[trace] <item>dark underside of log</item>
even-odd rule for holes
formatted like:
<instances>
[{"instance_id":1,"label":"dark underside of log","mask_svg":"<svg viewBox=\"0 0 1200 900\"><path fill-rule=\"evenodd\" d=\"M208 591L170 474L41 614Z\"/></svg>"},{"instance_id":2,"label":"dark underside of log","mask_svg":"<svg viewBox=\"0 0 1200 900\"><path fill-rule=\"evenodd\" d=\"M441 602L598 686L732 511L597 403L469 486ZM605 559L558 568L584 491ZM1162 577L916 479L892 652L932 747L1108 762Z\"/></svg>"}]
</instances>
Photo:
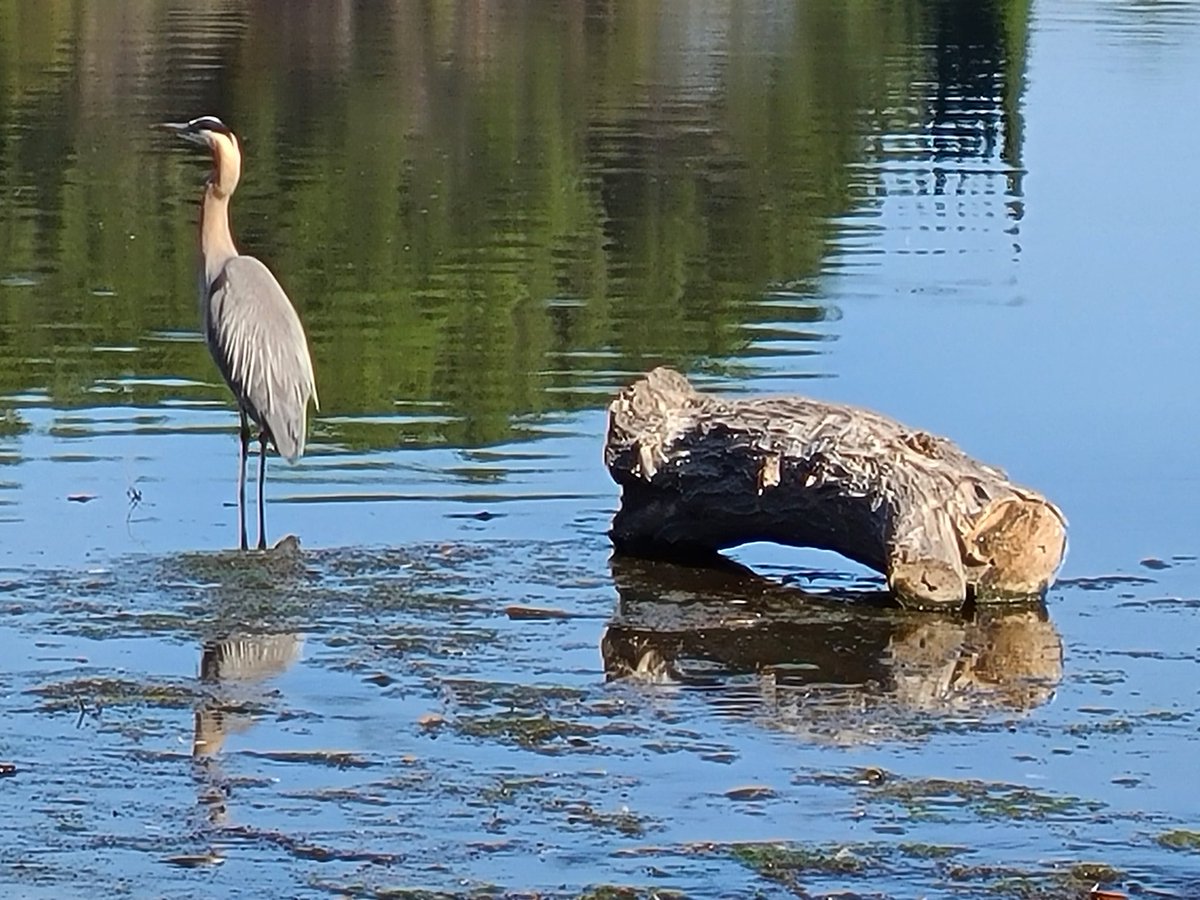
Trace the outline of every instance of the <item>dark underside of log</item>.
<instances>
[{"instance_id":1,"label":"dark underside of log","mask_svg":"<svg viewBox=\"0 0 1200 900\"><path fill-rule=\"evenodd\" d=\"M951 442L863 409L790 396L732 400L697 392L680 373L660 367L622 392L611 404L604 462L623 493L610 535L618 550L633 554L681 559L710 556L743 543L762 541L832 550L884 574L899 601L911 606L940 606L1041 594L1051 582L1065 552L1065 520L1057 508L1040 494L1012 483L1002 471L970 458Z\"/></svg>"}]
</instances>

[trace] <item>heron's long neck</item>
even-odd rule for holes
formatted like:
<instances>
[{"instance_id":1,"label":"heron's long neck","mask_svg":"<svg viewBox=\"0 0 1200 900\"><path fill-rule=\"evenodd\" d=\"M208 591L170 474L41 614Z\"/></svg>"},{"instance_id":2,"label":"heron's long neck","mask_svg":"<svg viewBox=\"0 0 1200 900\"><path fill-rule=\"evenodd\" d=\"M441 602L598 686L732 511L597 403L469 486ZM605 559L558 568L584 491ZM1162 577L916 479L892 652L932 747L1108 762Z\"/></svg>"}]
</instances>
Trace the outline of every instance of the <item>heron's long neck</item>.
<instances>
[{"instance_id":1,"label":"heron's long neck","mask_svg":"<svg viewBox=\"0 0 1200 900\"><path fill-rule=\"evenodd\" d=\"M202 204L200 230L200 244L203 286L207 294L226 262L238 254L232 238L229 221L229 202L232 192L219 192L218 186L210 182L206 186Z\"/></svg>"}]
</instances>

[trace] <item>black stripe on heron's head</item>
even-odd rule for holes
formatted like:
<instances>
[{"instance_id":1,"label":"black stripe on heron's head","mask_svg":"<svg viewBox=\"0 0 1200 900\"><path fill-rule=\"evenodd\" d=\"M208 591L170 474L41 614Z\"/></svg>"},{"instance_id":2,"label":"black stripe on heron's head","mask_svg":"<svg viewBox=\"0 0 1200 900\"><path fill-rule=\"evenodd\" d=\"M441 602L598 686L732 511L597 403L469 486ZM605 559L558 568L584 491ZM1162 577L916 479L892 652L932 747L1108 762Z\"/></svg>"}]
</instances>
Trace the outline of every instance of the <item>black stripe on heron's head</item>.
<instances>
[{"instance_id":1,"label":"black stripe on heron's head","mask_svg":"<svg viewBox=\"0 0 1200 900\"><path fill-rule=\"evenodd\" d=\"M219 119L213 116L201 116L188 122L188 129L195 132L206 131L223 134L229 136L233 135L232 131Z\"/></svg>"}]
</instances>

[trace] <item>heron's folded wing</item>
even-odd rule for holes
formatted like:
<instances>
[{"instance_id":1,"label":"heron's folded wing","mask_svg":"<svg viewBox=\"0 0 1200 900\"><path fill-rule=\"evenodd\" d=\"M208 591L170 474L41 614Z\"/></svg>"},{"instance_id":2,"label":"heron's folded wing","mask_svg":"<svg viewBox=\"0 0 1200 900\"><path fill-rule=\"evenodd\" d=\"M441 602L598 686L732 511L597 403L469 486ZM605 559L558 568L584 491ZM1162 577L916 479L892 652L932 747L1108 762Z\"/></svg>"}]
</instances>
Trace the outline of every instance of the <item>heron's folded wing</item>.
<instances>
[{"instance_id":1,"label":"heron's folded wing","mask_svg":"<svg viewBox=\"0 0 1200 900\"><path fill-rule=\"evenodd\" d=\"M291 461L304 452L308 400L318 401L306 335L294 308L269 268L253 257L239 256L231 258L213 283L206 307L206 339L220 370L239 402L258 423L268 429L279 453Z\"/></svg>"}]
</instances>

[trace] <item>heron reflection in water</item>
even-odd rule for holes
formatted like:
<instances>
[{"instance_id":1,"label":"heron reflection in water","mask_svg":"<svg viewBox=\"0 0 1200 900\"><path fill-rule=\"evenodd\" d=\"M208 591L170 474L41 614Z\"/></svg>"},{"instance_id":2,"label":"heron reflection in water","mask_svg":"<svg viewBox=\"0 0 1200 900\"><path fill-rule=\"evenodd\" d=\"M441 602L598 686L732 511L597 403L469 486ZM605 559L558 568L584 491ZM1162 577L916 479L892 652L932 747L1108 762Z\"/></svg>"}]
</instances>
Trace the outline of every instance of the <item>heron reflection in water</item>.
<instances>
[{"instance_id":1,"label":"heron reflection in water","mask_svg":"<svg viewBox=\"0 0 1200 900\"><path fill-rule=\"evenodd\" d=\"M260 684L281 674L300 658L303 650L303 636L295 633L273 634L238 634L205 643L202 648L200 667L200 679L210 693L195 711L193 755L197 757L209 757L219 752L228 736L233 733L244 731L253 725L256 719L253 710L264 703Z\"/></svg>"},{"instance_id":2,"label":"heron reflection in water","mask_svg":"<svg viewBox=\"0 0 1200 900\"><path fill-rule=\"evenodd\" d=\"M164 123L158 126L211 151L213 169L205 183L200 215L200 302L206 344L239 406L241 449L238 482L238 501L240 550L248 549L245 516L245 470L251 436L250 422L258 427L259 464L257 488L258 550L266 549L263 498L267 443L271 442L282 457L292 462L304 453L309 402L319 407L307 337L294 307L271 271L259 259L239 254L233 242L229 221L229 202L241 176L240 144L231 130L216 117L206 116L182 123Z\"/></svg>"}]
</instances>

